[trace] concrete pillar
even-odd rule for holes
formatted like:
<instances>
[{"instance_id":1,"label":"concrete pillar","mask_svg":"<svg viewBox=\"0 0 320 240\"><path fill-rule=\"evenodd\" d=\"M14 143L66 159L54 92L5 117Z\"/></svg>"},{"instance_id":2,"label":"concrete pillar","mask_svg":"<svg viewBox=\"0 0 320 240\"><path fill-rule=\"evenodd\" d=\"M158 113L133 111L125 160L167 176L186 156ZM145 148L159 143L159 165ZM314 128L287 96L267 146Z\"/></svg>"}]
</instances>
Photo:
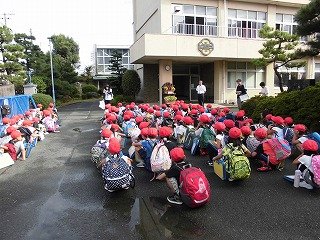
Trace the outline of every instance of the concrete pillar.
<instances>
[{"instance_id":1,"label":"concrete pillar","mask_svg":"<svg viewBox=\"0 0 320 240\"><path fill-rule=\"evenodd\" d=\"M269 96L273 96L275 91L274 90L274 75L275 75L274 73L273 64L269 64L265 69L265 73L266 85L267 89L268 87L269 92Z\"/></svg>"},{"instance_id":2,"label":"concrete pillar","mask_svg":"<svg viewBox=\"0 0 320 240\"><path fill-rule=\"evenodd\" d=\"M167 82L172 83L172 60L159 60L159 103L162 104L162 88L163 84Z\"/></svg>"},{"instance_id":3,"label":"concrete pillar","mask_svg":"<svg viewBox=\"0 0 320 240\"><path fill-rule=\"evenodd\" d=\"M306 62L307 62L305 67L306 71L306 79L314 79L315 77L315 58L313 57L311 57L306 60Z\"/></svg>"},{"instance_id":4,"label":"concrete pillar","mask_svg":"<svg viewBox=\"0 0 320 240\"><path fill-rule=\"evenodd\" d=\"M277 11L276 9L276 5L268 5L267 20L267 25L273 28L275 28L276 22L276 15Z\"/></svg>"},{"instance_id":5,"label":"concrete pillar","mask_svg":"<svg viewBox=\"0 0 320 240\"><path fill-rule=\"evenodd\" d=\"M218 29L218 36L223 37L227 37L228 35L228 28L227 30L228 24L228 11L227 0L219 0L218 3L218 23L219 28Z\"/></svg>"},{"instance_id":6,"label":"concrete pillar","mask_svg":"<svg viewBox=\"0 0 320 240\"><path fill-rule=\"evenodd\" d=\"M227 81L225 63L225 61L215 61L214 64L214 103L223 103L225 100L225 92Z\"/></svg>"},{"instance_id":7,"label":"concrete pillar","mask_svg":"<svg viewBox=\"0 0 320 240\"><path fill-rule=\"evenodd\" d=\"M24 94L27 95L32 95L37 93L37 86L36 84L28 83L30 84L23 85L24 89Z\"/></svg>"}]
</instances>

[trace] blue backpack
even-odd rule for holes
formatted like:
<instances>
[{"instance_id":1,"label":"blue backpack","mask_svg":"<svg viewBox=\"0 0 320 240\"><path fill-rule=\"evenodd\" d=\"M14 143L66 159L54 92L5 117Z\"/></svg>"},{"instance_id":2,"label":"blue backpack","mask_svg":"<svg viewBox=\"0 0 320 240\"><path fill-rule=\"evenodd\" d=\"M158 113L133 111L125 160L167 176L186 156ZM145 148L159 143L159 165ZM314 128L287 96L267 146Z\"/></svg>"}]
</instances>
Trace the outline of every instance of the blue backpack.
<instances>
[{"instance_id":1,"label":"blue backpack","mask_svg":"<svg viewBox=\"0 0 320 240\"><path fill-rule=\"evenodd\" d=\"M288 141L290 145L292 144L292 140L294 135L294 131L293 128L288 127L284 127L286 128L283 128L283 133L284 139Z\"/></svg>"},{"instance_id":2,"label":"blue backpack","mask_svg":"<svg viewBox=\"0 0 320 240\"><path fill-rule=\"evenodd\" d=\"M151 155L155 145L156 145L156 142L154 142L151 140L145 140L141 142L142 146L142 147L138 152L140 156L143 160L145 164L145 168L149 171L153 171L151 169L151 165L150 161Z\"/></svg>"},{"instance_id":3,"label":"blue backpack","mask_svg":"<svg viewBox=\"0 0 320 240\"><path fill-rule=\"evenodd\" d=\"M191 149L191 154L193 155L197 155L200 149L200 137L194 137L193 142Z\"/></svg>"},{"instance_id":4,"label":"blue backpack","mask_svg":"<svg viewBox=\"0 0 320 240\"><path fill-rule=\"evenodd\" d=\"M125 121L123 128L124 133L128 138L129 136L129 131L135 128L136 124L135 123L131 121L127 121L126 123Z\"/></svg>"}]
</instances>

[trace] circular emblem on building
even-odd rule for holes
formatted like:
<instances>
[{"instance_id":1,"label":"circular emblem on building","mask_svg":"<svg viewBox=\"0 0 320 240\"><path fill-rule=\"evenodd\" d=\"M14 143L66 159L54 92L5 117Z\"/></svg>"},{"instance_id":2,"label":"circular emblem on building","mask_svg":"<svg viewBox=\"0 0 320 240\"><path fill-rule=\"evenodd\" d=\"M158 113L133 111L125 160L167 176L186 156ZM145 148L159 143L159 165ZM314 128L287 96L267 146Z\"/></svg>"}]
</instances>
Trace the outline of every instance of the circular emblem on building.
<instances>
[{"instance_id":1,"label":"circular emblem on building","mask_svg":"<svg viewBox=\"0 0 320 240\"><path fill-rule=\"evenodd\" d=\"M202 55L207 56L213 51L214 47L213 43L207 38L205 38L201 40L198 44L198 49L201 53Z\"/></svg>"}]
</instances>

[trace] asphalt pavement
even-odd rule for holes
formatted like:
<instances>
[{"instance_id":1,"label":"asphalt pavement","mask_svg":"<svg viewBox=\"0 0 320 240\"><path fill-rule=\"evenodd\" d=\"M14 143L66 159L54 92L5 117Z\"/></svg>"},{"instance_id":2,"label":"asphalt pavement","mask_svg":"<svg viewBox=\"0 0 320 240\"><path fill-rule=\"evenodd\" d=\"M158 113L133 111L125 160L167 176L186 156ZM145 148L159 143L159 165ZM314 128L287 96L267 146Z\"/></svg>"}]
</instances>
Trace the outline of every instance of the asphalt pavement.
<instances>
[{"instance_id":1,"label":"asphalt pavement","mask_svg":"<svg viewBox=\"0 0 320 240\"><path fill-rule=\"evenodd\" d=\"M272 239L320 239L319 190L296 189L288 182L282 179L285 174L294 174L294 167L288 161L283 172L278 171L263 173L256 172L257 163L252 163L252 173L250 179L242 182L226 182L221 180L213 173L213 169L205 165L207 159L202 157L194 157L187 153L188 160L195 166L201 167L206 174L212 188L212 201L207 205L198 209L189 209L185 206L173 206L166 202L166 196L170 193L163 182L149 182L150 174L139 168L135 168L136 187L127 191L108 193L103 189L103 183L100 173L90 161L90 149L99 137L99 119L102 115L102 110L98 108L98 102L73 104L59 109L62 122L61 132L47 135L45 140L39 143L25 162L19 161L7 169L0 169L0 239L143 239Z\"/></svg>"}]
</instances>

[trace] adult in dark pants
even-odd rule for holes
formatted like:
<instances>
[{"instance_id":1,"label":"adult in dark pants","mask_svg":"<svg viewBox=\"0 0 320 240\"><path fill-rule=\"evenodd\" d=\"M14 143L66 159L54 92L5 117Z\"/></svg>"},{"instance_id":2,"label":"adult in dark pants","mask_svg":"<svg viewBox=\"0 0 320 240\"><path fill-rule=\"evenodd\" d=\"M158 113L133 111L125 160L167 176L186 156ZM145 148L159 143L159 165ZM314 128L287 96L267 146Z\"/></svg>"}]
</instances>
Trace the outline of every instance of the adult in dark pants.
<instances>
[{"instance_id":1,"label":"adult in dark pants","mask_svg":"<svg viewBox=\"0 0 320 240\"><path fill-rule=\"evenodd\" d=\"M237 85L236 91L237 97L237 104L240 111L242 102L240 98L241 95L243 95L247 94L247 91L242 83L242 80L241 79L237 79L236 81Z\"/></svg>"},{"instance_id":2,"label":"adult in dark pants","mask_svg":"<svg viewBox=\"0 0 320 240\"><path fill-rule=\"evenodd\" d=\"M201 80L200 79L199 84L196 88L196 89L198 96L198 101L199 105L204 106L204 95L206 91L206 89L205 85L203 85Z\"/></svg>"}]
</instances>

